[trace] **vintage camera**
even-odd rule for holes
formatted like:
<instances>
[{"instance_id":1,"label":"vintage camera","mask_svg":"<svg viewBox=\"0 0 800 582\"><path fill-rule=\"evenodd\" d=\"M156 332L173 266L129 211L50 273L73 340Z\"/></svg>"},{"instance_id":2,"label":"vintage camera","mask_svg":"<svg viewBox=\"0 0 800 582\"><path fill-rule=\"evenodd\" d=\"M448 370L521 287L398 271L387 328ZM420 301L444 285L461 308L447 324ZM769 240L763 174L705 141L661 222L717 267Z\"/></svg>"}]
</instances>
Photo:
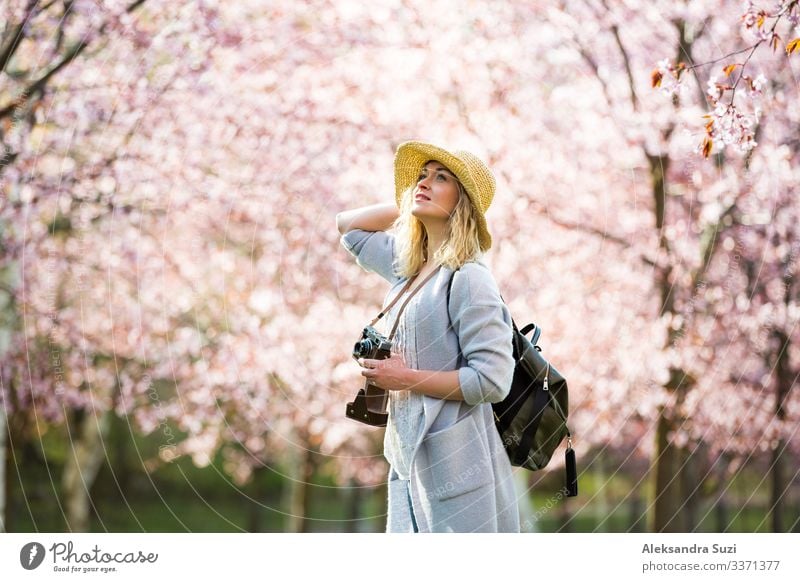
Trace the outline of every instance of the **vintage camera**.
<instances>
[{"instance_id":1,"label":"vintage camera","mask_svg":"<svg viewBox=\"0 0 800 582\"><path fill-rule=\"evenodd\" d=\"M388 415L386 408L388 397L388 392L374 385L367 378L364 388L359 390L353 402L347 404L346 417L374 426L382 427L386 426ZM364 358L369 359L388 359L391 355L392 343L372 326L368 326L363 329L361 338L355 343L352 355L354 359Z\"/></svg>"}]
</instances>

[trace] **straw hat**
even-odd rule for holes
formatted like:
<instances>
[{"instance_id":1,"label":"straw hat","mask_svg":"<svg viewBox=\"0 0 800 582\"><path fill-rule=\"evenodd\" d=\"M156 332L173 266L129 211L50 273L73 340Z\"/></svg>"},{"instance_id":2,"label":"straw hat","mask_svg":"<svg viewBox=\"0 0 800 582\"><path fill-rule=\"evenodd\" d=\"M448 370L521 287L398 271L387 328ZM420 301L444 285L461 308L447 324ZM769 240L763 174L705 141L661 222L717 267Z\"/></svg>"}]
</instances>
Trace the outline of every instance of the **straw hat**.
<instances>
[{"instance_id":1,"label":"straw hat","mask_svg":"<svg viewBox=\"0 0 800 582\"><path fill-rule=\"evenodd\" d=\"M430 160L436 160L448 168L461 182L478 213L479 242L482 252L491 248L492 240L484 216L492 201L495 191L495 178L487 166L476 156L466 151L460 150L450 151L434 145L418 141L407 141L399 145L396 152L394 164L396 196L396 204L400 207L403 192L415 184L424 164Z\"/></svg>"}]
</instances>

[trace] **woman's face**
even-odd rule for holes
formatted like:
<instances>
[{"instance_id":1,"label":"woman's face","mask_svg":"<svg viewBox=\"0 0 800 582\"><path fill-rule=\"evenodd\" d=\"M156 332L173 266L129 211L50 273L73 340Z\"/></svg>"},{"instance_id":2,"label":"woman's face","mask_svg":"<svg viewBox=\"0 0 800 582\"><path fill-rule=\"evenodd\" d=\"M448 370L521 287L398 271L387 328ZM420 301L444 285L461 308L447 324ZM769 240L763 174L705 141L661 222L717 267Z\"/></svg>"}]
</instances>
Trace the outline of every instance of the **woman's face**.
<instances>
[{"instance_id":1,"label":"woman's face","mask_svg":"<svg viewBox=\"0 0 800 582\"><path fill-rule=\"evenodd\" d=\"M434 161L429 161L421 171L416 186L413 191L413 199L411 214L424 222L425 218L448 220L458 201L459 191L457 184L457 178L441 163Z\"/></svg>"}]
</instances>

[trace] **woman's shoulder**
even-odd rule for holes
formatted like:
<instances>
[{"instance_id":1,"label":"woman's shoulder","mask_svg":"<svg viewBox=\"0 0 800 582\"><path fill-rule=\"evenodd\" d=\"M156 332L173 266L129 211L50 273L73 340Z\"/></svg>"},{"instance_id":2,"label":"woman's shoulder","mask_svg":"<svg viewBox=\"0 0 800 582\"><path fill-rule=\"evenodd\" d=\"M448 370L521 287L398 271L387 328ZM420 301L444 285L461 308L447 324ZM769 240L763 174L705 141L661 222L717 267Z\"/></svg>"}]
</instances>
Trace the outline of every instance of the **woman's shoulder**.
<instances>
[{"instance_id":1,"label":"woman's shoulder","mask_svg":"<svg viewBox=\"0 0 800 582\"><path fill-rule=\"evenodd\" d=\"M451 298L457 303L473 305L488 303L495 304L502 301L497 283L489 267L482 260L474 260L465 263L453 273L451 288Z\"/></svg>"}]
</instances>

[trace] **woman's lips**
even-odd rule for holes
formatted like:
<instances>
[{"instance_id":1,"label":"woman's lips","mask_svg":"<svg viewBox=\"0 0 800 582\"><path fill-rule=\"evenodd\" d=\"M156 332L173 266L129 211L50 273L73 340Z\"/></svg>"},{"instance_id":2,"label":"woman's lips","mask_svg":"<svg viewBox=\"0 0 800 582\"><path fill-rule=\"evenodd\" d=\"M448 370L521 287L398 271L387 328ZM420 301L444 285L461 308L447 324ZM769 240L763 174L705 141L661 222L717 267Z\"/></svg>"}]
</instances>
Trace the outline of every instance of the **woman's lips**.
<instances>
[{"instance_id":1,"label":"woman's lips","mask_svg":"<svg viewBox=\"0 0 800 582\"><path fill-rule=\"evenodd\" d=\"M417 194L414 199L418 201L421 200L427 201L431 200L427 197L421 194Z\"/></svg>"}]
</instances>

